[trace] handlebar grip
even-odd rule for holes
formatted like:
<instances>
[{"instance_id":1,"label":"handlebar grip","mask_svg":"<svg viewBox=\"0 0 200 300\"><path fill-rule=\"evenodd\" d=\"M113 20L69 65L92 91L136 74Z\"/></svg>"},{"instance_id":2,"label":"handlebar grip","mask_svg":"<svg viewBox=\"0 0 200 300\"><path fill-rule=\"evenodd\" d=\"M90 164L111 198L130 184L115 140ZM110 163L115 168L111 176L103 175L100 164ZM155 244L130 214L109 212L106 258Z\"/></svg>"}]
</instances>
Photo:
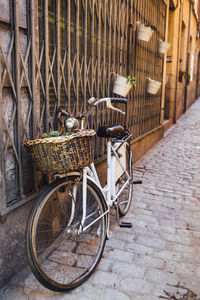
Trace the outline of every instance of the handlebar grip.
<instances>
[{"instance_id":1,"label":"handlebar grip","mask_svg":"<svg viewBox=\"0 0 200 300\"><path fill-rule=\"evenodd\" d=\"M69 113L64 106L60 106L57 110L58 113L61 113L61 115L68 117L71 115Z\"/></svg>"},{"instance_id":2,"label":"handlebar grip","mask_svg":"<svg viewBox=\"0 0 200 300\"><path fill-rule=\"evenodd\" d=\"M127 102L127 99L125 98L110 98L111 102L112 103L116 103L125 104L126 106Z\"/></svg>"}]
</instances>

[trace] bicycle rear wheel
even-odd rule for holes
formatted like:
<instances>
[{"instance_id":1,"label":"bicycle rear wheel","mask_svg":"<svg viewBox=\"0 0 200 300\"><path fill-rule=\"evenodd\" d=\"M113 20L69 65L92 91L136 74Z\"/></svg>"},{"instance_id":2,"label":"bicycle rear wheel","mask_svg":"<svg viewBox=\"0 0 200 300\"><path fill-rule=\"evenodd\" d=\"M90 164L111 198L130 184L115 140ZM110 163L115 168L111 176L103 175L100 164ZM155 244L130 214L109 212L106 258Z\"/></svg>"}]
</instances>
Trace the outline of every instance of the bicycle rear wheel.
<instances>
[{"instance_id":1,"label":"bicycle rear wheel","mask_svg":"<svg viewBox=\"0 0 200 300\"><path fill-rule=\"evenodd\" d=\"M80 285L92 274L99 262L105 245L106 235L106 218L104 214L105 210L104 203L98 190L94 184L88 180L87 185L87 205L85 222L83 227L89 226L84 232L81 223L83 213L82 204L82 189L83 185L82 181L78 181L74 178L69 178L66 180L60 180L48 186L37 200L30 214L27 225L26 236L26 245L28 260L31 268L36 278L46 287L52 290L62 292L72 289Z\"/></svg>"},{"instance_id":2,"label":"bicycle rear wheel","mask_svg":"<svg viewBox=\"0 0 200 300\"><path fill-rule=\"evenodd\" d=\"M125 165L126 172L123 173L120 178L116 184L117 190L119 191L127 181L128 180L127 186L126 187L122 192L118 198L117 201L119 212L119 216L121 217L127 214L130 208L133 197L133 183L132 185L133 177L133 164L132 153L129 145L126 145L126 167ZM129 180L128 178L129 176Z\"/></svg>"}]
</instances>

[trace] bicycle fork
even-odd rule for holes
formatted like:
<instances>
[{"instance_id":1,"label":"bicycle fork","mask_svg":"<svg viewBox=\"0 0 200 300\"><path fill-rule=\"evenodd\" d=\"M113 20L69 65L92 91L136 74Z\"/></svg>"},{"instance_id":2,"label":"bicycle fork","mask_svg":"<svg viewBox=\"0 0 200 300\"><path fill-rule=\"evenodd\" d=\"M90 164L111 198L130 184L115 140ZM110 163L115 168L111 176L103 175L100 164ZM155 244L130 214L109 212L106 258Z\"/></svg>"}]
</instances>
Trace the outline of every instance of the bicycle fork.
<instances>
[{"instance_id":1,"label":"bicycle fork","mask_svg":"<svg viewBox=\"0 0 200 300\"><path fill-rule=\"evenodd\" d=\"M86 219L90 217L93 213L87 216L87 183L88 171L87 167L83 169L83 183L82 200L82 216L81 223L79 228L78 233L79 234L83 232L84 232L95 223L102 218L104 218L106 214L109 219L109 210L107 210L93 221L91 223L84 227L84 226ZM108 231L108 227L106 223L106 225Z\"/></svg>"},{"instance_id":2,"label":"bicycle fork","mask_svg":"<svg viewBox=\"0 0 200 300\"><path fill-rule=\"evenodd\" d=\"M87 168L84 168L83 171L83 182L82 199L82 217L79 228L77 233L79 234L82 232L83 228L86 218L87 197ZM70 219L68 223L68 225L69 227L72 223L74 218L76 206L77 188L77 184L74 184L73 187L72 192L71 190L72 196L72 200L73 198L71 209L71 214Z\"/></svg>"}]
</instances>

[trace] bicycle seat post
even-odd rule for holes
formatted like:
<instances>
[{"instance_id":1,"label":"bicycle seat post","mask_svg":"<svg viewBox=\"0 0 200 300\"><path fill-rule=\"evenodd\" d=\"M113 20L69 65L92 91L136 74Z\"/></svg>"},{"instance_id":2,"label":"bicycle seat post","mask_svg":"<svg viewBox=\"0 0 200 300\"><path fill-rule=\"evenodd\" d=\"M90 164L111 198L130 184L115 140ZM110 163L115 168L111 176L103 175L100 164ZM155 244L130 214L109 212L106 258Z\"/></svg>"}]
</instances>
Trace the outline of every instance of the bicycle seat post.
<instances>
[{"instance_id":1,"label":"bicycle seat post","mask_svg":"<svg viewBox=\"0 0 200 300\"><path fill-rule=\"evenodd\" d=\"M111 138L108 138L107 141L107 184L108 188L107 193L107 202L108 206L112 206L111 195L112 176L113 175L111 169Z\"/></svg>"}]
</instances>

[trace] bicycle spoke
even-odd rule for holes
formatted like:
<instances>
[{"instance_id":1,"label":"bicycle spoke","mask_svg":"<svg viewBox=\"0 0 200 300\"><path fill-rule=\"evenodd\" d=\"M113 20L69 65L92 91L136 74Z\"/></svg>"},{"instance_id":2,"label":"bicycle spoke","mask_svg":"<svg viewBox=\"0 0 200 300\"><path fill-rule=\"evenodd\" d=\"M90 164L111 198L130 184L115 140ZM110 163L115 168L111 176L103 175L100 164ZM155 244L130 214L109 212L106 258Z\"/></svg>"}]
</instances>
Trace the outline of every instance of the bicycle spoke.
<instances>
[{"instance_id":1,"label":"bicycle spoke","mask_svg":"<svg viewBox=\"0 0 200 300\"><path fill-rule=\"evenodd\" d=\"M67 286L85 278L87 273L91 273L98 262L105 242L105 213L102 208L101 203L92 188L87 187L87 197L86 216L84 222L84 227L88 226L84 232L80 231L83 211L82 196L82 182L78 182L67 180L66 183L63 183L46 197L44 205L39 206L41 212L33 215L37 215L35 230L33 237L34 252L37 257L37 262L40 266L37 270L42 270L45 274L59 285L63 284ZM72 206L74 202L74 212L72 212ZM71 224L68 223L71 217Z\"/></svg>"}]
</instances>

